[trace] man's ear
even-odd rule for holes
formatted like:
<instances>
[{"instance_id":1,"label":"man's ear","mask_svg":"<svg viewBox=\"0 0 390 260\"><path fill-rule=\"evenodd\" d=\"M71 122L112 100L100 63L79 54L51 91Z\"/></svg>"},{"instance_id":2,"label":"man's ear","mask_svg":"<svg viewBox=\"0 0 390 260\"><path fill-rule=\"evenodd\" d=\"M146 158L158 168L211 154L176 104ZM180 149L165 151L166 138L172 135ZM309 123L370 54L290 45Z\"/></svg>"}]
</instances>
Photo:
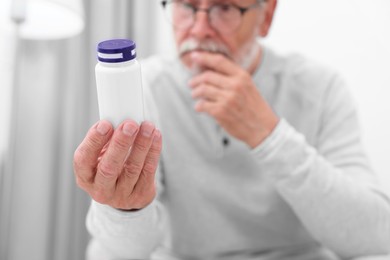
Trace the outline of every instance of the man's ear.
<instances>
[{"instance_id":1,"label":"man's ear","mask_svg":"<svg viewBox=\"0 0 390 260\"><path fill-rule=\"evenodd\" d=\"M264 15L262 23L259 28L259 36L264 37L266 37L267 36L272 23L275 11L277 4L277 0L265 0L266 2L264 5L263 15Z\"/></svg>"}]
</instances>

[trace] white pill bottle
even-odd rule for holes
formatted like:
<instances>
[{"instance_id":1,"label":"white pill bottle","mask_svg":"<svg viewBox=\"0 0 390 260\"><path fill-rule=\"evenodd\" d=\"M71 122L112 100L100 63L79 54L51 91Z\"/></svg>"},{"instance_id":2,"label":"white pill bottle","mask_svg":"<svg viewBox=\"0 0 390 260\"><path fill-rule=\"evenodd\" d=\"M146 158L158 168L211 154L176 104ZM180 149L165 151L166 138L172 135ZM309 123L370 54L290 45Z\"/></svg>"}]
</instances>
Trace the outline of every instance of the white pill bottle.
<instances>
[{"instance_id":1,"label":"white pill bottle","mask_svg":"<svg viewBox=\"0 0 390 260\"><path fill-rule=\"evenodd\" d=\"M100 120L104 119L110 121L115 129L124 119L131 119L135 121L139 124L144 120L144 103L140 63L136 59L136 45L134 41L126 39L113 39L101 42L97 46L98 57L98 62L95 68L95 72Z\"/></svg>"}]
</instances>

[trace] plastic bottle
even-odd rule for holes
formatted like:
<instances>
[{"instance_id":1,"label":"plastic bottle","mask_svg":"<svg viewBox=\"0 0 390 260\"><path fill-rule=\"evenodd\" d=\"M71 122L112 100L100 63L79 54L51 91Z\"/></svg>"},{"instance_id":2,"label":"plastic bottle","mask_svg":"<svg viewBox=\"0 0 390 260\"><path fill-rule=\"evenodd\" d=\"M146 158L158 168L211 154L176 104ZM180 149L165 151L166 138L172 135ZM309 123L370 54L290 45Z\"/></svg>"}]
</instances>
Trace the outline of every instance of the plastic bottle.
<instances>
[{"instance_id":1,"label":"plastic bottle","mask_svg":"<svg viewBox=\"0 0 390 260\"><path fill-rule=\"evenodd\" d=\"M100 119L104 119L110 121L115 129L124 119L131 119L140 124L144 119L144 109L143 94L140 65L136 59L136 44L132 40L124 39L114 39L105 41L99 43L97 48L98 54L98 62L95 68L95 72L97 89L99 110Z\"/></svg>"}]
</instances>

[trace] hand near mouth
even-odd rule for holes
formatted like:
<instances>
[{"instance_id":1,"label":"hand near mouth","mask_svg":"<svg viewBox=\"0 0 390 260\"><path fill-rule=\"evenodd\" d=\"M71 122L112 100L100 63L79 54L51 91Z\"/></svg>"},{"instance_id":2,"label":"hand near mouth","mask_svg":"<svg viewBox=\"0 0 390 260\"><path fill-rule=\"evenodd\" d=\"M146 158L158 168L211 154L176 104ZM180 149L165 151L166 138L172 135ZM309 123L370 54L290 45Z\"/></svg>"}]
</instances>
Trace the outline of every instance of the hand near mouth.
<instances>
[{"instance_id":1,"label":"hand near mouth","mask_svg":"<svg viewBox=\"0 0 390 260\"><path fill-rule=\"evenodd\" d=\"M195 107L195 111L209 114L230 134L246 143L253 148L260 144L272 131L279 120L256 87L250 74L224 55L207 52L192 52L190 56L192 63L198 65L199 73L192 78L189 84L192 90L192 97L197 100Z\"/></svg>"}]
</instances>

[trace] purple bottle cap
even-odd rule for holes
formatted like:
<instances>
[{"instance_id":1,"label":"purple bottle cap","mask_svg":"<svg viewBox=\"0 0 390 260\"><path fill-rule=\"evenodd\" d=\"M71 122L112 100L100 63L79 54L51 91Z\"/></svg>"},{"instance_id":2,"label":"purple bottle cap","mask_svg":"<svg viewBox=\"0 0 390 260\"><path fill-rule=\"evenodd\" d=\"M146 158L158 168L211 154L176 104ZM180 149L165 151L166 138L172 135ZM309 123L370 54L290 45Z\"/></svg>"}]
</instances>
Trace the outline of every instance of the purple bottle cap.
<instances>
[{"instance_id":1,"label":"purple bottle cap","mask_svg":"<svg viewBox=\"0 0 390 260\"><path fill-rule=\"evenodd\" d=\"M103 41L98 44L97 49L98 54L97 56L99 61L103 62L112 63L124 62L129 61L136 58L136 45L134 41L127 39L112 39L110 40Z\"/></svg>"}]
</instances>

